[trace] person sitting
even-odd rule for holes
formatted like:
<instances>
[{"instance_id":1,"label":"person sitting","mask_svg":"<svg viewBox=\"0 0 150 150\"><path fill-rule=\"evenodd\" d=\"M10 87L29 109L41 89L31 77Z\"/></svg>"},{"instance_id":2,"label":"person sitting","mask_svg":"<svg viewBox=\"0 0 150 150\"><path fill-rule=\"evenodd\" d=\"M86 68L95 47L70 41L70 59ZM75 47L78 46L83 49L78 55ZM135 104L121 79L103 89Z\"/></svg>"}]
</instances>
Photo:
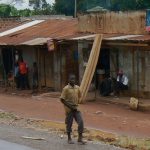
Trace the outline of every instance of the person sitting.
<instances>
[{"instance_id":1,"label":"person sitting","mask_svg":"<svg viewBox=\"0 0 150 150\"><path fill-rule=\"evenodd\" d=\"M105 77L103 81L101 82L100 87L100 94L103 96L109 96L111 94L112 90L112 82L110 76L107 74L105 74Z\"/></svg>"},{"instance_id":2,"label":"person sitting","mask_svg":"<svg viewBox=\"0 0 150 150\"><path fill-rule=\"evenodd\" d=\"M123 70L119 70L117 78L117 93L119 94L120 91L124 90L128 90L128 78L123 72Z\"/></svg>"}]
</instances>

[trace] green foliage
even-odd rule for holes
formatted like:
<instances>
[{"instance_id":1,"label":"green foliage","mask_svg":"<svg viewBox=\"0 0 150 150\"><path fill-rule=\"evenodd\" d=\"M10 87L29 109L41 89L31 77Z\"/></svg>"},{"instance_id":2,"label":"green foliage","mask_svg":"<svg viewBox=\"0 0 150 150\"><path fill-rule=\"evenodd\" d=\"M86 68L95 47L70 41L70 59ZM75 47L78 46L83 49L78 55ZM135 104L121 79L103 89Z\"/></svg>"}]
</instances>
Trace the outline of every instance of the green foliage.
<instances>
[{"instance_id":1,"label":"green foliage","mask_svg":"<svg viewBox=\"0 0 150 150\"><path fill-rule=\"evenodd\" d=\"M0 17L5 17L10 16L11 12L11 6L9 5L1 4L0 7Z\"/></svg>"},{"instance_id":2,"label":"green foliage","mask_svg":"<svg viewBox=\"0 0 150 150\"><path fill-rule=\"evenodd\" d=\"M47 15L54 14L54 7L47 3L46 0L41 0L40 5L40 7L37 7L37 4L35 8L34 6L34 10L26 9L22 10L18 10L13 6L4 4L0 4L0 17L6 17L15 16L28 17L34 15Z\"/></svg>"},{"instance_id":3,"label":"green foliage","mask_svg":"<svg viewBox=\"0 0 150 150\"><path fill-rule=\"evenodd\" d=\"M118 0L111 0L111 10L116 10L118 11L123 10L121 11L130 10L135 10L148 9L150 6L150 1L148 0L120 0L122 1Z\"/></svg>"},{"instance_id":4,"label":"green foliage","mask_svg":"<svg viewBox=\"0 0 150 150\"><path fill-rule=\"evenodd\" d=\"M135 10L147 9L150 8L150 0L77 0L77 12L80 13L84 12L88 9L93 8L91 7L101 6L101 7L115 11ZM74 13L74 4L75 0L55 0L54 8L57 14L73 15Z\"/></svg>"},{"instance_id":5,"label":"green foliage","mask_svg":"<svg viewBox=\"0 0 150 150\"><path fill-rule=\"evenodd\" d=\"M59 14L72 15L74 14L74 0L68 0L70 1L66 0L55 0L55 4L54 7L55 11Z\"/></svg>"},{"instance_id":6,"label":"green foliage","mask_svg":"<svg viewBox=\"0 0 150 150\"><path fill-rule=\"evenodd\" d=\"M41 15L60 14L70 15L73 16L74 14L74 12L75 0L55 0L55 2L54 6L48 4L46 0L30 0L30 5L33 6L34 10L26 9L22 10L18 10L13 6L4 4L0 4L0 17L19 16L24 16L26 17L34 15ZM150 8L150 0L76 0L77 2L77 13L82 13L89 9L90 9L97 6L101 6L101 7L115 11L135 10L147 9Z\"/></svg>"}]
</instances>

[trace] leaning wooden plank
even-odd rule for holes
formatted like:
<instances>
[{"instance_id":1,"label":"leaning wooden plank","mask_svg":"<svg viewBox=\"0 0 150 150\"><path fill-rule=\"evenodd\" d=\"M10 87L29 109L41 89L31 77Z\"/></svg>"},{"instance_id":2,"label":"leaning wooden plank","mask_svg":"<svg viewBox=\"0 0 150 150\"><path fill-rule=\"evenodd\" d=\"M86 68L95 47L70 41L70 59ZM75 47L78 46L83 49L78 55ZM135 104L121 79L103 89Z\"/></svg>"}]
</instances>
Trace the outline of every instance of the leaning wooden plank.
<instances>
[{"instance_id":1,"label":"leaning wooden plank","mask_svg":"<svg viewBox=\"0 0 150 150\"><path fill-rule=\"evenodd\" d=\"M86 88L84 92L82 100L84 100L81 102L84 102L88 91L89 89L89 87L91 83L92 77L93 79L93 75L95 71L94 65L95 66L97 64L96 60L97 56L99 56L98 52L99 50L98 45L100 44L97 44L95 50L94 49L95 53L95 54L93 58L92 59L94 60L92 64L92 66L89 71L89 78L87 80ZM100 36L99 39L100 41Z\"/></svg>"},{"instance_id":2,"label":"leaning wooden plank","mask_svg":"<svg viewBox=\"0 0 150 150\"><path fill-rule=\"evenodd\" d=\"M96 35L96 36L93 46L90 56L87 66L87 67L84 74L83 79L81 83L82 87L81 85L81 90L83 87L82 94L83 94L81 98L81 102L84 102L91 83L95 70L96 66L99 56L100 50L102 39L102 35Z\"/></svg>"},{"instance_id":3,"label":"leaning wooden plank","mask_svg":"<svg viewBox=\"0 0 150 150\"><path fill-rule=\"evenodd\" d=\"M99 35L95 44L94 42L95 46L93 44L93 50L92 48L93 54L94 55L90 55L93 57L90 57L87 65L87 72L88 72L86 77L84 78L86 79L85 82L84 87L84 91L82 93L82 100L85 98L87 87L89 83L89 79L92 77L90 77L91 75L92 69L95 63L95 59L97 56L97 48L98 50L97 46L98 44L97 43L99 40Z\"/></svg>"},{"instance_id":4,"label":"leaning wooden plank","mask_svg":"<svg viewBox=\"0 0 150 150\"><path fill-rule=\"evenodd\" d=\"M82 96L83 96L86 88L87 82L88 82L87 79L89 75L89 70L92 66L92 61L94 61L94 59L92 59L94 56L95 51L93 49L97 48L96 47L96 43L98 42L98 35L96 35L92 49L90 54L88 62L86 67L85 72L83 76L82 81L80 87L80 88L82 92Z\"/></svg>"},{"instance_id":5,"label":"leaning wooden plank","mask_svg":"<svg viewBox=\"0 0 150 150\"><path fill-rule=\"evenodd\" d=\"M96 47L96 43L98 42L98 36L96 36L94 42L92 50L88 61L84 75L81 83L80 87L82 91L82 94L84 92L86 87L85 87L87 80L87 79L89 75L89 69L90 69L92 65L92 61L95 61L93 59L95 51L93 49L97 48Z\"/></svg>"},{"instance_id":6,"label":"leaning wooden plank","mask_svg":"<svg viewBox=\"0 0 150 150\"><path fill-rule=\"evenodd\" d=\"M101 44L102 40L102 36L100 36L99 43L98 41L97 46L95 50L96 52L96 57L94 57L94 62L92 68L89 73L90 75L89 80L88 78L88 83L86 87L86 89L84 93L83 102L85 101L89 88L94 75L94 74L98 60L99 57Z\"/></svg>"}]
</instances>

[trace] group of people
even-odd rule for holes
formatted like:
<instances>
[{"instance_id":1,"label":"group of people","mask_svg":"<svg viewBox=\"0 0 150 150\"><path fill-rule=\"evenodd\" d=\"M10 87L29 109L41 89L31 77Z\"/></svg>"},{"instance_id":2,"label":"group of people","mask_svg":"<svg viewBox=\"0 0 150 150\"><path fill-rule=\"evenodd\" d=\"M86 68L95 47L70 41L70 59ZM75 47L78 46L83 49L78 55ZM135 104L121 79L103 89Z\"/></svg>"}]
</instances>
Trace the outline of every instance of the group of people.
<instances>
[{"instance_id":1,"label":"group of people","mask_svg":"<svg viewBox=\"0 0 150 150\"><path fill-rule=\"evenodd\" d=\"M16 62L14 68L14 77L16 85L16 88L19 89L23 90L26 89L30 89L29 81L28 77L29 73L29 69L27 63L21 59L21 60ZM36 89L38 86L38 70L36 62L34 62L33 65L33 67L31 71L32 71L32 85L33 89Z\"/></svg>"},{"instance_id":2,"label":"group of people","mask_svg":"<svg viewBox=\"0 0 150 150\"><path fill-rule=\"evenodd\" d=\"M116 78L112 78L108 75L110 74L105 74L105 76L103 80L103 82L102 80L99 86L100 94L103 96L108 96L112 93L116 96L118 96L120 93L120 91L127 90L128 88L128 77L124 74L123 70L119 70L118 75L117 73L117 78L115 79Z\"/></svg>"}]
</instances>

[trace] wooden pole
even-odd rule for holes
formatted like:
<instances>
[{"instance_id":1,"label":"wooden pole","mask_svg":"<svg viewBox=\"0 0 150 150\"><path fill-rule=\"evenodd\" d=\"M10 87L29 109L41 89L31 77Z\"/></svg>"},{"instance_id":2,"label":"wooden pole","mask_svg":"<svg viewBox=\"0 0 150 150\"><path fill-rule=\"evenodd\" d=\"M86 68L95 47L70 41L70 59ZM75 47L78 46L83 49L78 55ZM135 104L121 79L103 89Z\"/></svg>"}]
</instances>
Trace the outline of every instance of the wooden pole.
<instances>
[{"instance_id":1,"label":"wooden pole","mask_svg":"<svg viewBox=\"0 0 150 150\"><path fill-rule=\"evenodd\" d=\"M139 99L139 49L137 49L137 99Z\"/></svg>"},{"instance_id":2,"label":"wooden pole","mask_svg":"<svg viewBox=\"0 0 150 150\"><path fill-rule=\"evenodd\" d=\"M77 0L75 0L75 4L73 5L75 5L74 10L74 16L76 19L77 15Z\"/></svg>"},{"instance_id":3,"label":"wooden pole","mask_svg":"<svg viewBox=\"0 0 150 150\"><path fill-rule=\"evenodd\" d=\"M12 47L12 64L13 74L14 74L15 62L14 57L14 52ZM13 84L12 88L14 88L14 82L15 84L14 79L14 75L13 75Z\"/></svg>"},{"instance_id":4,"label":"wooden pole","mask_svg":"<svg viewBox=\"0 0 150 150\"><path fill-rule=\"evenodd\" d=\"M45 57L45 51L44 53L44 78L45 88L47 86L46 73L46 57L45 59L46 55Z\"/></svg>"},{"instance_id":5,"label":"wooden pole","mask_svg":"<svg viewBox=\"0 0 150 150\"><path fill-rule=\"evenodd\" d=\"M41 88L41 77L40 72L41 70L40 66L41 68L40 63L40 49L38 47L38 87L40 92Z\"/></svg>"}]
</instances>

